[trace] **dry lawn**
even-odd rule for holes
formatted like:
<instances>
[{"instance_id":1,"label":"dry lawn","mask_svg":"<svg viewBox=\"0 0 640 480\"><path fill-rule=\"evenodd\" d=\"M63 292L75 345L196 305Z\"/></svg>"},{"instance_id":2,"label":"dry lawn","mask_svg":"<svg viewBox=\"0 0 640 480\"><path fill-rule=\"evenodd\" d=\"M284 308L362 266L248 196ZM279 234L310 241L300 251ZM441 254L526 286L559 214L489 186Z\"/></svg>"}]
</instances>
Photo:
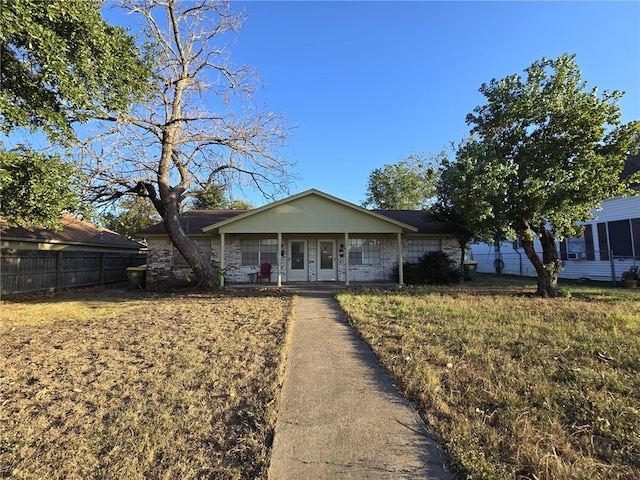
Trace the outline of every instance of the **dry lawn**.
<instances>
[{"instance_id":1,"label":"dry lawn","mask_svg":"<svg viewBox=\"0 0 640 480\"><path fill-rule=\"evenodd\" d=\"M266 478L286 334L293 298L281 293L252 291L218 294L174 292L161 294L110 289L90 290L2 303L0 334L0 478L23 479L227 479Z\"/></svg>"},{"instance_id":2,"label":"dry lawn","mask_svg":"<svg viewBox=\"0 0 640 480\"><path fill-rule=\"evenodd\" d=\"M572 286L572 298L545 299L528 296L536 285L524 282L493 285L480 281L455 286L408 289L401 291L368 290L339 293L338 299L363 337L371 346L426 421L439 436L454 465L465 479L640 479L640 290Z\"/></svg>"}]
</instances>

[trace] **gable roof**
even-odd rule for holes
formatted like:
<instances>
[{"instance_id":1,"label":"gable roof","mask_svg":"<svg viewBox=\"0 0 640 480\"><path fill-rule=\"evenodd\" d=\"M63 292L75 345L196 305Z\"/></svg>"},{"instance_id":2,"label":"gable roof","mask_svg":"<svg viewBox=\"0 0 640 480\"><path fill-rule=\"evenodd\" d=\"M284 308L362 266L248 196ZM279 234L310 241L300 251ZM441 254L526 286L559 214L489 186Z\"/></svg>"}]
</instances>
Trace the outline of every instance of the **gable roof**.
<instances>
[{"instance_id":1,"label":"gable roof","mask_svg":"<svg viewBox=\"0 0 640 480\"><path fill-rule=\"evenodd\" d=\"M57 231L40 226L33 226L29 228L17 227L9 227L6 221L0 219L0 235L3 240L13 240L26 242L81 245L133 249L140 249L142 245L106 228L100 227L72 215L63 213L60 218L63 230Z\"/></svg>"},{"instance_id":2,"label":"gable roof","mask_svg":"<svg viewBox=\"0 0 640 480\"><path fill-rule=\"evenodd\" d=\"M343 212L353 213L376 221L383 222L387 225L404 232L431 235L450 235L451 233L446 224L437 221L424 211L414 210L368 210L317 190L311 189L253 210L194 210L183 212L180 219L182 225L188 235L199 235L218 232L221 227L224 231L225 226L232 226L234 222L242 223L243 219L250 221L252 216L262 213L293 211L289 207L299 206L303 200L315 198L326 202L326 206L334 205L344 208ZM166 235L166 231L163 223L159 223L140 232L144 236ZM265 214L265 219L269 222L269 217ZM273 225L268 228L273 232Z\"/></svg>"},{"instance_id":3,"label":"gable roof","mask_svg":"<svg viewBox=\"0 0 640 480\"><path fill-rule=\"evenodd\" d=\"M267 233L276 231L273 226L277 224L279 230L289 233L335 233L345 231L352 233L387 233L407 231L414 232L417 228L398 220L361 207L315 189L311 189L300 193L208 226L202 229L206 232L220 232L231 233L254 232Z\"/></svg>"}]
</instances>

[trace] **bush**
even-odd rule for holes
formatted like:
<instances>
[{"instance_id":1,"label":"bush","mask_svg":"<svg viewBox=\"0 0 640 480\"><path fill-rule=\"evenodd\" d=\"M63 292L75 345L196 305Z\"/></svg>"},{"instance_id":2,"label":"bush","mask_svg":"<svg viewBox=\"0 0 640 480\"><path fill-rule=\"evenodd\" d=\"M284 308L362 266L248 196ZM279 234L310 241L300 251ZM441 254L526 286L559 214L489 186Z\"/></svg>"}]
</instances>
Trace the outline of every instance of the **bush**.
<instances>
[{"instance_id":1,"label":"bush","mask_svg":"<svg viewBox=\"0 0 640 480\"><path fill-rule=\"evenodd\" d=\"M427 252L417 263L403 263L403 275L404 283L409 285L428 284L447 284L458 283L460 280L460 272L455 263L447 254L441 251ZM399 281L399 273L397 265L394 270L394 277L395 281Z\"/></svg>"}]
</instances>

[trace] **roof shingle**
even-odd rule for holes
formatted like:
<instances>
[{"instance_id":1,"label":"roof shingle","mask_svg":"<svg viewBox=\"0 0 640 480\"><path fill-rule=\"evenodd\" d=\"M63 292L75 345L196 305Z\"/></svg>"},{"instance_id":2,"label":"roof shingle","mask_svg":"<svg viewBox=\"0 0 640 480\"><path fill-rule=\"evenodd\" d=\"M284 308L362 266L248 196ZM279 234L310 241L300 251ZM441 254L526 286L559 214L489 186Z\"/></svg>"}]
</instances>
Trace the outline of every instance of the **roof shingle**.
<instances>
[{"instance_id":1,"label":"roof shingle","mask_svg":"<svg viewBox=\"0 0 640 480\"><path fill-rule=\"evenodd\" d=\"M106 228L100 227L69 214L62 214L60 219L62 224L62 230L57 231L38 226L28 228L16 227L9 227L5 220L0 220L0 236L6 239L10 238L20 240L39 241L51 243L82 244L134 249L139 249L142 245Z\"/></svg>"},{"instance_id":2,"label":"roof shingle","mask_svg":"<svg viewBox=\"0 0 640 480\"><path fill-rule=\"evenodd\" d=\"M447 234L451 233L447 228L445 224L438 222L431 216L424 211L410 210L371 210L374 212L384 216L392 220L398 221L419 228L417 233L426 234ZM234 217L247 212L249 210L191 210L183 213L180 220L183 227L188 235L201 234L203 228ZM167 234L163 223L159 223L140 232L141 235L158 235Z\"/></svg>"}]
</instances>

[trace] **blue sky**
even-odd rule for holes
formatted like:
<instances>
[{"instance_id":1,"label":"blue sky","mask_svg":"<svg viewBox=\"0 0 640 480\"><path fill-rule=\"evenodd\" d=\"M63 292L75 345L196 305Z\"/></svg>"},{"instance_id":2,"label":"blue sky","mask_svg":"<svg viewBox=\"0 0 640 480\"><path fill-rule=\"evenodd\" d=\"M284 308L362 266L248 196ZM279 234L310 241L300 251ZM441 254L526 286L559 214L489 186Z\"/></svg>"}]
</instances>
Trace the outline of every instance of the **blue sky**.
<instances>
[{"instance_id":1,"label":"blue sky","mask_svg":"<svg viewBox=\"0 0 640 480\"><path fill-rule=\"evenodd\" d=\"M395 163L414 153L437 153L452 141L459 142L469 131L464 117L484 100L477 90L483 82L521 72L534 61L543 57L554 58L565 52L574 53L587 83L602 89L627 91L621 103L624 122L640 119L640 2L460 2L456 1L424 2L333 1L315 2L232 1L233 8L245 10L249 18L231 48L231 58L237 63L249 63L259 70L264 87L257 96L270 110L285 115L290 123L297 126L283 154L298 164L295 173L300 179L291 185L291 194L313 187L359 205L364 200L369 172L386 164ZM265 201L247 192L243 195L259 206Z\"/></svg>"}]
</instances>

